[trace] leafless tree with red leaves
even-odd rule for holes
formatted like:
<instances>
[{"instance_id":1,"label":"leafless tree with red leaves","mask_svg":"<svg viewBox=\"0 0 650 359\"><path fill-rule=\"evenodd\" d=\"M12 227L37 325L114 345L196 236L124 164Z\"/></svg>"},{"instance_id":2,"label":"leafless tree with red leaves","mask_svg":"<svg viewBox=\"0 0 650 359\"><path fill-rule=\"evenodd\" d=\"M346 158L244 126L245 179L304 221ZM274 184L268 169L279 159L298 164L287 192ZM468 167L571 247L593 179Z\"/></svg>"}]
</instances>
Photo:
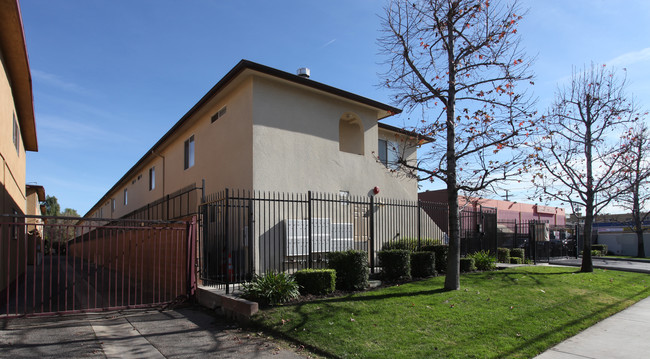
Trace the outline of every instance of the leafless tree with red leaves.
<instances>
[{"instance_id":1,"label":"leafless tree with red leaves","mask_svg":"<svg viewBox=\"0 0 650 359\"><path fill-rule=\"evenodd\" d=\"M591 253L592 231L595 216L604 208L611 204L624 192L626 185L622 177L617 175L617 170L623 163L627 151L623 150L620 142L625 131L639 118L630 99L625 91L626 79L617 77L614 70L609 70L603 65L592 65L581 70L574 70L570 84L558 90L555 101L548 114L540 119L540 125L543 129L536 147L538 151L537 162L539 169L534 175L533 180L540 192L540 196L570 205L574 213L579 212L577 208L585 207L583 256L581 268L581 272L593 272L593 266Z\"/></svg>"},{"instance_id":2,"label":"leafless tree with red leaves","mask_svg":"<svg viewBox=\"0 0 650 359\"><path fill-rule=\"evenodd\" d=\"M399 163L403 169L421 174L420 180L440 180L446 183L449 209L449 250L445 288L456 291L460 286L460 250L459 191L469 194L489 188L499 181L518 175L523 171L529 158L525 151L518 150L525 146L533 124L531 113L532 102L524 89L532 84L529 68L531 61L521 52L517 26L523 14L516 1L428 0L395 0L386 5L383 20L383 36L378 40L389 68L383 76L382 85L395 91L395 103L412 111L422 110L422 119L413 128L416 132L433 140L427 147L427 153L419 155L417 164L402 159Z\"/></svg>"}]
</instances>

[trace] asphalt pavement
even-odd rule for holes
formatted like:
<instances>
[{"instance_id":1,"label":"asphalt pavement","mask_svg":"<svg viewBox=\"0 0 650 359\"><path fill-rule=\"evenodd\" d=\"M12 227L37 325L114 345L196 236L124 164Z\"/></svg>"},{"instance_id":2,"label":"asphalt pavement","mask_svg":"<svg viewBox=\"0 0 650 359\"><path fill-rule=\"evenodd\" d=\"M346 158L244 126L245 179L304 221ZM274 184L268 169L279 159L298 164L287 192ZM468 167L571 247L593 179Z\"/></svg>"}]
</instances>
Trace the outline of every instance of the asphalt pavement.
<instances>
[{"instance_id":1,"label":"asphalt pavement","mask_svg":"<svg viewBox=\"0 0 650 359\"><path fill-rule=\"evenodd\" d=\"M131 310L46 317L13 318L0 320L0 357L7 358L188 358L200 357L231 358L304 358L308 354L284 344L280 344L258 333L247 331L206 309L198 307L190 307L162 312L156 309Z\"/></svg>"}]
</instances>

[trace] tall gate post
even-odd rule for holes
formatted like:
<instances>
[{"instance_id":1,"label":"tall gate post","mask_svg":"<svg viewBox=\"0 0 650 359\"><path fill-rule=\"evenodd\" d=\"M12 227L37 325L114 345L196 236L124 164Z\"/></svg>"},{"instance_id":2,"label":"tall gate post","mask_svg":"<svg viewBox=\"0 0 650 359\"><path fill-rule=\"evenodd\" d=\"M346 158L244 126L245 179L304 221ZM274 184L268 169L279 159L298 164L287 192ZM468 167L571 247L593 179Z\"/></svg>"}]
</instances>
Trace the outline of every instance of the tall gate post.
<instances>
[{"instance_id":1,"label":"tall gate post","mask_svg":"<svg viewBox=\"0 0 650 359\"><path fill-rule=\"evenodd\" d=\"M308 268L312 269L312 242L313 238L312 233L313 228L312 225L312 191L308 191Z\"/></svg>"},{"instance_id":2,"label":"tall gate post","mask_svg":"<svg viewBox=\"0 0 650 359\"><path fill-rule=\"evenodd\" d=\"M370 221L369 227L370 225L369 232L369 247L370 263L371 273L375 274L374 251L374 241L375 237L374 228L374 196L370 196L369 223Z\"/></svg>"},{"instance_id":3,"label":"tall gate post","mask_svg":"<svg viewBox=\"0 0 650 359\"><path fill-rule=\"evenodd\" d=\"M417 203L417 241L418 239L417 249L420 250L421 248L421 215L420 217L421 209L421 202L418 198Z\"/></svg>"},{"instance_id":4,"label":"tall gate post","mask_svg":"<svg viewBox=\"0 0 650 359\"><path fill-rule=\"evenodd\" d=\"M226 258L226 270L224 274L225 278L226 290L226 294L230 294L230 277L232 262L231 255L229 251L229 197L229 190L227 187L225 190L225 197L224 220L224 246Z\"/></svg>"},{"instance_id":5,"label":"tall gate post","mask_svg":"<svg viewBox=\"0 0 650 359\"><path fill-rule=\"evenodd\" d=\"M191 222L188 222L187 227L187 273L187 294L189 297L193 297L195 293L196 285L196 259L197 255L196 246L196 238L195 236L198 230L197 224L197 220L196 216L193 216Z\"/></svg>"}]
</instances>

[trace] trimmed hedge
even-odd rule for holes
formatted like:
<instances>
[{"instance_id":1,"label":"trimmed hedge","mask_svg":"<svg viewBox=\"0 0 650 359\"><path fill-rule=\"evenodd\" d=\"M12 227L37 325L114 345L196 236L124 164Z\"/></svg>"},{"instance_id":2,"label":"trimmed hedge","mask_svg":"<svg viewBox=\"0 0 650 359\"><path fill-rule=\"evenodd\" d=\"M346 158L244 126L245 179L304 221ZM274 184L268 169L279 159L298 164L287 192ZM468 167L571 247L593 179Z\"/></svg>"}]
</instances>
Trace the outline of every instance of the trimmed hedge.
<instances>
[{"instance_id":1,"label":"trimmed hedge","mask_svg":"<svg viewBox=\"0 0 650 359\"><path fill-rule=\"evenodd\" d=\"M377 252L380 264L382 267L382 277L387 280L411 279L410 251L403 249L395 249L393 250L384 250Z\"/></svg>"},{"instance_id":2,"label":"trimmed hedge","mask_svg":"<svg viewBox=\"0 0 650 359\"><path fill-rule=\"evenodd\" d=\"M601 253L596 255L606 255L608 252L608 246L605 244L593 244L592 247L592 254L594 250L595 251L599 251Z\"/></svg>"},{"instance_id":3,"label":"trimmed hedge","mask_svg":"<svg viewBox=\"0 0 650 359\"><path fill-rule=\"evenodd\" d=\"M468 255L468 257L473 258L477 270L484 271L490 271L496 269L496 258L490 255L490 251L480 251L472 254Z\"/></svg>"},{"instance_id":4,"label":"trimmed hedge","mask_svg":"<svg viewBox=\"0 0 650 359\"><path fill-rule=\"evenodd\" d=\"M418 249L418 238L408 238L401 238L397 240L388 242L382 245L382 251L387 250L402 249L406 250L415 251ZM438 245L442 243L442 241L438 239L425 238L421 238L419 242L420 244L420 250L422 250L422 247L429 246Z\"/></svg>"},{"instance_id":5,"label":"trimmed hedge","mask_svg":"<svg viewBox=\"0 0 650 359\"><path fill-rule=\"evenodd\" d=\"M515 248L510 251L510 256L512 257L521 258L523 262L523 260L525 257L525 250L522 248Z\"/></svg>"},{"instance_id":6,"label":"trimmed hedge","mask_svg":"<svg viewBox=\"0 0 650 359\"><path fill-rule=\"evenodd\" d=\"M503 263L510 263L510 249L508 248L497 248L497 256L498 262Z\"/></svg>"},{"instance_id":7,"label":"trimmed hedge","mask_svg":"<svg viewBox=\"0 0 650 359\"><path fill-rule=\"evenodd\" d=\"M435 267L435 256L434 252L430 251L411 252L411 276L417 278L421 278L433 276L436 274Z\"/></svg>"},{"instance_id":8,"label":"trimmed hedge","mask_svg":"<svg viewBox=\"0 0 650 359\"><path fill-rule=\"evenodd\" d=\"M447 262L448 246L446 245L435 245L431 247L431 248L435 255L435 269L437 273L446 273Z\"/></svg>"},{"instance_id":9,"label":"trimmed hedge","mask_svg":"<svg viewBox=\"0 0 650 359\"><path fill-rule=\"evenodd\" d=\"M523 263L523 259L518 257L510 257L510 264L521 264Z\"/></svg>"},{"instance_id":10,"label":"trimmed hedge","mask_svg":"<svg viewBox=\"0 0 650 359\"><path fill-rule=\"evenodd\" d=\"M336 270L336 288L343 290L362 290L368 287L369 273L368 256L365 251L351 250L346 251L332 252L328 255L329 261L328 268Z\"/></svg>"},{"instance_id":11,"label":"trimmed hedge","mask_svg":"<svg viewBox=\"0 0 650 359\"><path fill-rule=\"evenodd\" d=\"M460 271L464 273L467 272L471 272L476 271L476 268L474 258L468 257L464 258L460 258Z\"/></svg>"},{"instance_id":12,"label":"trimmed hedge","mask_svg":"<svg viewBox=\"0 0 650 359\"><path fill-rule=\"evenodd\" d=\"M332 269L304 269L295 272L294 277L299 286L301 294L313 294L318 295L331 293L335 290L336 276L336 271Z\"/></svg>"}]
</instances>

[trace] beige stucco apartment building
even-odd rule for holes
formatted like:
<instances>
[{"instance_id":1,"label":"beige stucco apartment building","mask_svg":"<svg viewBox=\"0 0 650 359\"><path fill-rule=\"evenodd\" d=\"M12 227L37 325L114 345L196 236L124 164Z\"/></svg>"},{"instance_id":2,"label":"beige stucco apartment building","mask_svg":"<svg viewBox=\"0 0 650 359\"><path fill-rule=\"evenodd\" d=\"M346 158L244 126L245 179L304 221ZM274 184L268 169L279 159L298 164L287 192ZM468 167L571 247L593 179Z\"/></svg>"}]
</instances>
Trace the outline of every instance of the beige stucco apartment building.
<instances>
[{"instance_id":1,"label":"beige stucco apartment building","mask_svg":"<svg viewBox=\"0 0 650 359\"><path fill-rule=\"evenodd\" d=\"M416 161L415 135L404 130L383 124L378 121L401 111L393 107L296 75L248 61L242 60L172 127L91 209L84 217L107 218L120 218L144 206L189 186L203 186L203 192L209 194L228 188L248 190L302 193L310 191L356 195L370 195L376 186L384 198L417 200L417 182L414 177L392 170L396 151L404 152L409 161Z\"/></svg>"},{"instance_id":2,"label":"beige stucco apartment building","mask_svg":"<svg viewBox=\"0 0 650 359\"><path fill-rule=\"evenodd\" d=\"M38 151L37 143L30 72L19 6L17 0L0 0L0 139L0 161L2 165L2 172L0 176L0 181L2 188L0 203L0 214L24 214L26 209L25 177L26 173L26 151Z\"/></svg>"},{"instance_id":3,"label":"beige stucco apartment building","mask_svg":"<svg viewBox=\"0 0 650 359\"><path fill-rule=\"evenodd\" d=\"M0 214L6 215L27 214L26 171L26 151L38 151L33 104L31 78L18 0L0 0L0 163L2 167L0 175ZM0 248L0 258L4 259L0 268L0 291L7 287L7 278L14 278L24 270L25 232L21 226L0 225L0 237L2 244ZM17 221L15 217L0 217L0 223ZM8 257L15 258L19 263L9 262Z\"/></svg>"}]
</instances>

